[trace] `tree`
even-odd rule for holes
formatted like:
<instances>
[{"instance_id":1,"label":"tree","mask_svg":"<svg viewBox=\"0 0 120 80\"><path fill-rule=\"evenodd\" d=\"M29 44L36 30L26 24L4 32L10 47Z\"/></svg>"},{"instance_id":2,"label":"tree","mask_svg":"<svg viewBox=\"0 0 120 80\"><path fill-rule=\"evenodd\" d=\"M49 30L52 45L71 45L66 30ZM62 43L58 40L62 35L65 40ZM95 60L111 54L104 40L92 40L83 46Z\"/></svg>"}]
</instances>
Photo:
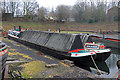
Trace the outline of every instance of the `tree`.
<instances>
[{"instance_id":1,"label":"tree","mask_svg":"<svg viewBox=\"0 0 120 80\"><path fill-rule=\"evenodd\" d=\"M120 0L118 3L118 7L120 8Z\"/></svg>"},{"instance_id":2,"label":"tree","mask_svg":"<svg viewBox=\"0 0 120 80\"><path fill-rule=\"evenodd\" d=\"M75 20L78 22L87 22L85 21L92 23L92 22L105 21L106 17L107 6L105 2L103 1L105 0L102 0L103 2L98 1L100 2L95 2L91 0L89 1L91 2L83 2L77 1L77 2L73 7L73 12L72 10Z\"/></svg>"},{"instance_id":3,"label":"tree","mask_svg":"<svg viewBox=\"0 0 120 80\"><path fill-rule=\"evenodd\" d=\"M56 10L55 13L56 11L56 16L58 21L63 21L63 20L67 21L70 15L70 7L68 6L62 5L58 5L60 6L57 6Z\"/></svg>"},{"instance_id":4,"label":"tree","mask_svg":"<svg viewBox=\"0 0 120 80\"><path fill-rule=\"evenodd\" d=\"M22 15L22 9L19 7L22 6L21 2L16 2L16 6L15 13L17 16L20 15Z\"/></svg>"},{"instance_id":5,"label":"tree","mask_svg":"<svg viewBox=\"0 0 120 80\"><path fill-rule=\"evenodd\" d=\"M23 10L23 15L25 15L25 18L26 20L31 19L37 10L38 8L38 3L36 1L32 1L30 2L23 2L24 5Z\"/></svg>"},{"instance_id":6,"label":"tree","mask_svg":"<svg viewBox=\"0 0 120 80\"><path fill-rule=\"evenodd\" d=\"M83 22L87 20L90 16L90 9L86 2L80 2L78 1L73 7L73 11L72 9L73 15L74 17L77 22Z\"/></svg>"},{"instance_id":7,"label":"tree","mask_svg":"<svg viewBox=\"0 0 120 80\"><path fill-rule=\"evenodd\" d=\"M38 9L38 19L43 22L45 21L45 16L47 13L47 9L43 7L42 7Z\"/></svg>"}]
</instances>

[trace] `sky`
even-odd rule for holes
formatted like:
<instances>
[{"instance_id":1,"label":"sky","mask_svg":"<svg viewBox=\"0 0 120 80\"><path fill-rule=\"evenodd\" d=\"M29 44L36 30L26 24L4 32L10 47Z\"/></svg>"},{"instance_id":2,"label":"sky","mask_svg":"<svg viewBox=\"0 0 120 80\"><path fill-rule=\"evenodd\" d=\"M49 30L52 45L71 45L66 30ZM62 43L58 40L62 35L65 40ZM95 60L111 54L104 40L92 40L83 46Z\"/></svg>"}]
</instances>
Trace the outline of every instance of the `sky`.
<instances>
[{"instance_id":1,"label":"sky","mask_svg":"<svg viewBox=\"0 0 120 80\"><path fill-rule=\"evenodd\" d=\"M36 0L39 4L39 5L47 8L51 8L49 9L53 8L57 7L57 6L62 4L65 5L73 6L76 2L76 0Z\"/></svg>"},{"instance_id":2,"label":"sky","mask_svg":"<svg viewBox=\"0 0 120 80\"><path fill-rule=\"evenodd\" d=\"M84 2L88 2L91 1L96 2L100 1L100 2L104 1L111 2L116 2L120 1L120 0L4 0L0 0L0 2L3 1L2 2L6 1L10 1L15 2L13 1L17 2L22 1L26 2L30 2L33 1L31 2L36 1L39 3L40 7L44 7L50 10L53 8L54 10L58 5L62 5L60 4L65 5L72 6L78 1Z\"/></svg>"},{"instance_id":3,"label":"sky","mask_svg":"<svg viewBox=\"0 0 120 80\"><path fill-rule=\"evenodd\" d=\"M83 2L81 1L86 2L92 1L95 2L101 1L114 2L118 2L120 0L35 0L40 4L38 5L48 8L46 9L50 9L54 8L54 10L57 6L62 4L65 5L73 6L77 1L79 1Z\"/></svg>"}]
</instances>

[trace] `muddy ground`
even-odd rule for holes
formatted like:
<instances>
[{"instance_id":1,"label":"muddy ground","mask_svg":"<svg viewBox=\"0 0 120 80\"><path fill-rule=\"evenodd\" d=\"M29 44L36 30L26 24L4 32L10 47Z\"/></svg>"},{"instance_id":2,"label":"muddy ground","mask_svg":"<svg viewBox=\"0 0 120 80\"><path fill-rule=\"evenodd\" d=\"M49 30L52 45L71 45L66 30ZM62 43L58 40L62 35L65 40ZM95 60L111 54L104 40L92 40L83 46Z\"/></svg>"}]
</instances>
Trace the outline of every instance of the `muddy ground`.
<instances>
[{"instance_id":1,"label":"muddy ground","mask_svg":"<svg viewBox=\"0 0 120 80\"><path fill-rule=\"evenodd\" d=\"M70 67L72 66L65 64L60 60L48 55L46 55L43 53L34 49L32 49L23 45L12 40L10 40L6 38L2 38L2 41L6 43L7 44L9 49L9 53L8 57L11 58L18 59L16 60L28 61L24 63L22 63L10 64L9 67L9 71L13 71L13 72L17 73L18 71L19 70L22 76L23 77L27 79L28 78L95 78L95 76L91 73L90 72L80 68L81 67L74 66ZM46 66L46 64L57 64L56 66L48 68L44 66ZM9 78L11 78L10 73L8 77Z\"/></svg>"}]
</instances>

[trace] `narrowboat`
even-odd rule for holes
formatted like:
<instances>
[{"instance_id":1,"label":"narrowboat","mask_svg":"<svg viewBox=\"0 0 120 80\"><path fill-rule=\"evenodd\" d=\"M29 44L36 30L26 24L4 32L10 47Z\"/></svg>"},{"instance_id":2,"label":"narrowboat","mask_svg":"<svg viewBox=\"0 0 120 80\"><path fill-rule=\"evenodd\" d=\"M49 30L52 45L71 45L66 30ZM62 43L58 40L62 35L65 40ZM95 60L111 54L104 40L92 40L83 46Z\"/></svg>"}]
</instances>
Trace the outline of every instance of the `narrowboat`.
<instances>
[{"instance_id":1,"label":"narrowboat","mask_svg":"<svg viewBox=\"0 0 120 80\"><path fill-rule=\"evenodd\" d=\"M69 52L71 55L71 57L75 57L80 58L82 57L87 58L83 60L88 60L88 57L93 56L95 61L104 61L110 56L111 52L111 50L106 48L104 44L102 43L98 43L92 42L94 43L86 43L84 44L84 48L82 49L78 49L70 51Z\"/></svg>"},{"instance_id":2,"label":"narrowboat","mask_svg":"<svg viewBox=\"0 0 120 80\"><path fill-rule=\"evenodd\" d=\"M15 38L19 38L20 36L19 35L22 31L21 30L21 26L19 26L19 29L16 29L15 25L14 28L15 29L10 29L8 33L8 38L11 37Z\"/></svg>"},{"instance_id":3,"label":"narrowboat","mask_svg":"<svg viewBox=\"0 0 120 80\"><path fill-rule=\"evenodd\" d=\"M93 42L97 42L104 43L105 46L111 48L113 48L120 49L120 45L119 47L120 43L120 40L119 35L109 35L105 34L107 35L103 34L104 35L96 34L92 34L91 37Z\"/></svg>"},{"instance_id":4,"label":"narrowboat","mask_svg":"<svg viewBox=\"0 0 120 80\"><path fill-rule=\"evenodd\" d=\"M74 60L79 60L80 62L89 61L91 60L91 56L93 56L94 60L101 61L105 61L110 55L111 51L110 49L106 49L105 45L102 43L98 43L92 42L91 37L89 35L79 34L72 34L58 33L43 31L21 31L21 27L19 30L13 29L15 30L9 30L8 37L10 37L10 38L26 45L29 45L35 48L38 47L43 50L48 51L48 54L51 54L56 56L61 55L67 56L69 59Z\"/></svg>"},{"instance_id":5,"label":"narrowboat","mask_svg":"<svg viewBox=\"0 0 120 80\"><path fill-rule=\"evenodd\" d=\"M2 76L5 68L5 64L7 59L8 53L8 48L6 44L0 41L0 80L2 77L4 76Z\"/></svg>"}]
</instances>

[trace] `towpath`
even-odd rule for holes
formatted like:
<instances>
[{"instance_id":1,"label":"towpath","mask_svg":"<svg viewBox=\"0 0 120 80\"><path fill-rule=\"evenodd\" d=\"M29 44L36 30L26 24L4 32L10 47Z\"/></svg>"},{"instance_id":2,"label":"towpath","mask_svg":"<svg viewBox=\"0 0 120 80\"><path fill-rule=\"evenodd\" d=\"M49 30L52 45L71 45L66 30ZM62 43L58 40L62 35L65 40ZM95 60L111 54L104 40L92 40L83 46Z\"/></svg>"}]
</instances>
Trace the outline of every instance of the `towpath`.
<instances>
[{"instance_id":1,"label":"towpath","mask_svg":"<svg viewBox=\"0 0 120 80\"><path fill-rule=\"evenodd\" d=\"M28 78L95 78L95 76L88 71L85 70L75 66L72 67L66 64L65 64L58 59L55 58L48 55L46 55L43 53L41 53L41 52L34 49L32 49L21 44L14 41L10 40L6 38L3 38L3 40L1 40L7 44L9 49L9 53L8 57L15 58L18 60L31 61L27 63L18 64L10 65L9 70L20 70L20 73L21 71L23 77ZM56 67L48 68L45 67L46 64L57 64L57 66Z\"/></svg>"}]
</instances>

